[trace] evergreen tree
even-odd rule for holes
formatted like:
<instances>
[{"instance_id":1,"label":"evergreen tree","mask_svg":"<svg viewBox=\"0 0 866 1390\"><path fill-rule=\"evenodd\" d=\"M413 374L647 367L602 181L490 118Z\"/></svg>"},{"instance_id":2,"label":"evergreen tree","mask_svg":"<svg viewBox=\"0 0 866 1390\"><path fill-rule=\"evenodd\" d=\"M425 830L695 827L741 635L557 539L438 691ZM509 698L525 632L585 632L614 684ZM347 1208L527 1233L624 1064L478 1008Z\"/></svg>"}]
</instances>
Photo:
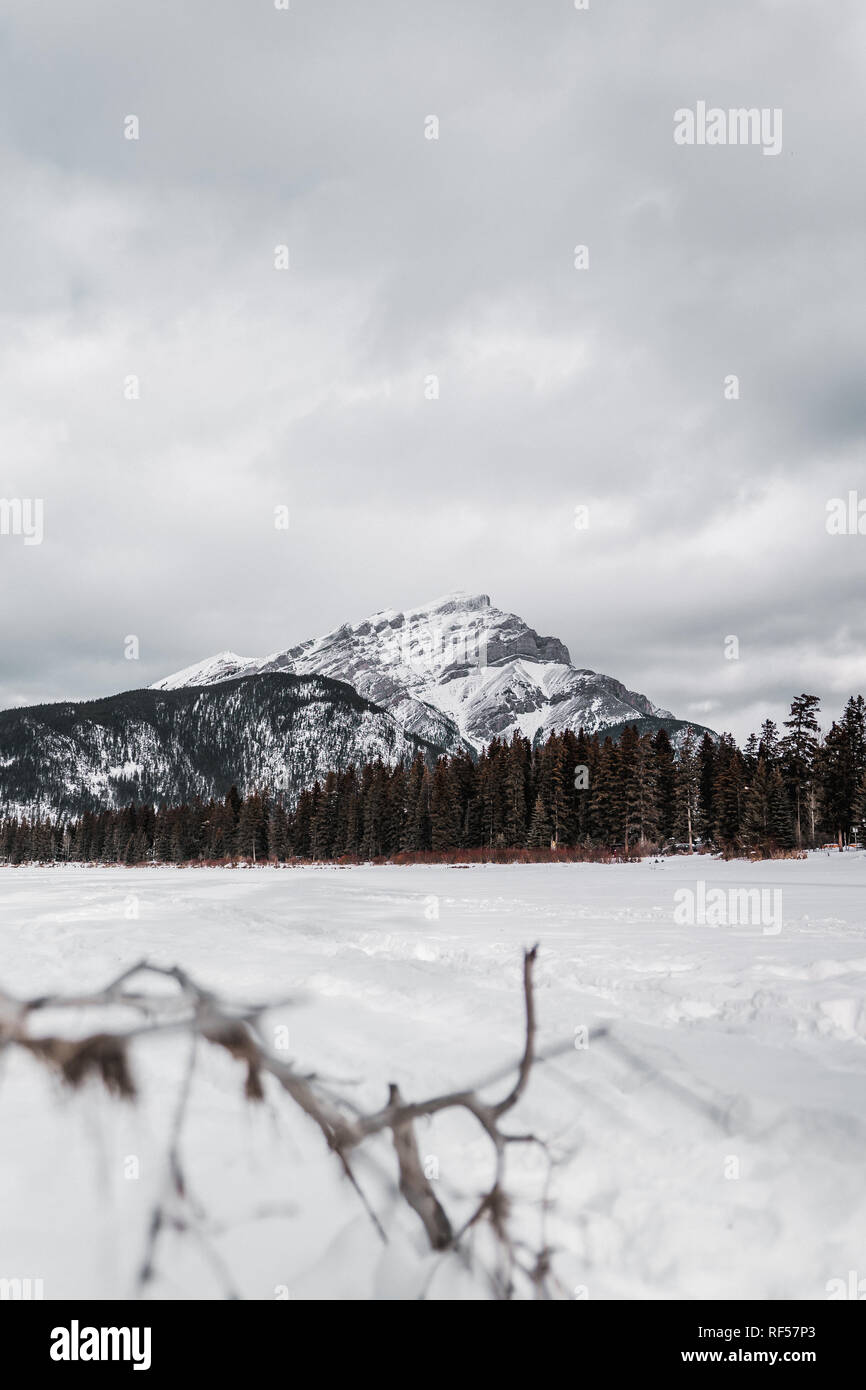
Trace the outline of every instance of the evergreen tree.
<instances>
[{"instance_id":1,"label":"evergreen tree","mask_svg":"<svg viewBox=\"0 0 866 1390\"><path fill-rule=\"evenodd\" d=\"M773 768L770 778L769 795L769 825L770 841L773 846L783 850L791 849L794 844L794 831L792 810L790 800L781 770L778 766Z\"/></svg>"},{"instance_id":2,"label":"evergreen tree","mask_svg":"<svg viewBox=\"0 0 866 1390\"><path fill-rule=\"evenodd\" d=\"M703 735L698 754L699 771L698 806L698 832L703 840L713 840L716 819L715 796L717 754L716 745L709 733Z\"/></svg>"},{"instance_id":3,"label":"evergreen tree","mask_svg":"<svg viewBox=\"0 0 866 1390\"><path fill-rule=\"evenodd\" d=\"M841 847L848 842L854 818L854 805L858 787L856 768L856 752L852 745L848 724L833 721L816 761L816 776L821 817L824 824Z\"/></svg>"},{"instance_id":4,"label":"evergreen tree","mask_svg":"<svg viewBox=\"0 0 866 1390\"><path fill-rule=\"evenodd\" d=\"M574 741L574 762L569 785L573 788L573 800L576 841L586 845L595 838L591 792L597 773L599 757L598 738L589 739L582 727ZM577 776L577 768L586 769Z\"/></svg>"},{"instance_id":5,"label":"evergreen tree","mask_svg":"<svg viewBox=\"0 0 866 1390\"><path fill-rule=\"evenodd\" d=\"M655 804L656 836L663 845L669 842L675 837L676 775L677 760L669 735L664 728L660 728L652 739L651 744L655 765Z\"/></svg>"},{"instance_id":6,"label":"evergreen tree","mask_svg":"<svg viewBox=\"0 0 866 1390\"><path fill-rule=\"evenodd\" d=\"M357 855L358 849L358 786L356 768L350 767L338 778L337 802L335 824L334 852L337 857Z\"/></svg>"},{"instance_id":7,"label":"evergreen tree","mask_svg":"<svg viewBox=\"0 0 866 1390\"><path fill-rule=\"evenodd\" d=\"M854 803L854 829L857 840L861 846L866 847L866 772L865 770L859 782Z\"/></svg>"},{"instance_id":8,"label":"evergreen tree","mask_svg":"<svg viewBox=\"0 0 866 1390\"><path fill-rule=\"evenodd\" d=\"M430 848L430 801L431 791L429 770L420 754L415 759L410 769L407 785L407 810L403 836L402 848L409 852L419 852Z\"/></svg>"},{"instance_id":9,"label":"evergreen tree","mask_svg":"<svg viewBox=\"0 0 866 1390\"><path fill-rule=\"evenodd\" d=\"M536 797L531 817L527 840L528 846L532 848L549 848L552 840L552 827L543 798L539 793Z\"/></svg>"},{"instance_id":10,"label":"evergreen tree","mask_svg":"<svg viewBox=\"0 0 866 1390\"><path fill-rule=\"evenodd\" d=\"M459 844L460 829L459 802L456 781L451 772L447 758L442 758L437 763L433 775L430 812L431 830L431 846L434 851L440 852L454 850Z\"/></svg>"},{"instance_id":11,"label":"evergreen tree","mask_svg":"<svg viewBox=\"0 0 866 1390\"><path fill-rule=\"evenodd\" d=\"M476 847L481 844L480 810L477 795L477 782L476 765L470 753L464 750L455 755L451 760L451 766L457 798L460 827L460 838L459 843L467 847Z\"/></svg>"},{"instance_id":12,"label":"evergreen tree","mask_svg":"<svg viewBox=\"0 0 866 1390\"><path fill-rule=\"evenodd\" d=\"M677 838L687 844L689 852L693 850L698 824L701 783L701 764L694 731L688 727L681 743L674 778L674 797L673 832Z\"/></svg>"},{"instance_id":13,"label":"evergreen tree","mask_svg":"<svg viewBox=\"0 0 866 1390\"><path fill-rule=\"evenodd\" d=\"M625 809L627 821L639 845L657 845L659 837L658 775L658 763L650 735L643 735L638 741L631 780L630 793Z\"/></svg>"},{"instance_id":14,"label":"evergreen tree","mask_svg":"<svg viewBox=\"0 0 866 1390\"><path fill-rule=\"evenodd\" d=\"M269 807L267 834L269 856L272 862L278 863L285 862L289 855L288 821L284 807L279 801L273 801Z\"/></svg>"},{"instance_id":15,"label":"evergreen tree","mask_svg":"<svg viewBox=\"0 0 866 1390\"><path fill-rule=\"evenodd\" d=\"M360 854L365 859L373 859L382 856L384 852L384 834L386 791L386 770L381 761L377 760L372 766L365 766L362 775L360 810Z\"/></svg>"},{"instance_id":16,"label":"evergreen tree","mask_svg":"<svg viewBox=\"0 0 866 1390\"><path fill-rule=\"evenodd\" d=\"M769 770L773 768L779 760L780 752L780 740L778 728L774 720L768 718L763 723L761 727L758 756L763 758Z\"/></svg>"},{"instance_id":17,"label":"evergreen tree","mask_svg":"<svg viewBox=\"0 0 866 1390\"><path fill-rule=\"evenodd\" d=\"M818 725L816 716L820 703L819 697L802 693L792 701L789 718L783 724L789 731L782 742L781 749L783 774L791 794L795 816L796 842L798 846L802 845L804 817L809 811L810 839L814 839L815 823L814 773L818 744Z\"/></svg>"},{"instance_id":18,"label":"evergreen tree","mask_svg":"<svg viewBox=\"0 0 866 1390\"><path fill-rule=\"evenodd\" d=\"M531 761L531 744L516 731L505 755L506 767L504 787L505 795L505 807L502 828L503 843L508 846L524 845L528 824L528 797Z\"/></svg>"},{"instance_id":19,"label":"evergreen tree","mask_svg":"<svg viewBox=\"0 0 866 1390\"><path fill-rule=\"evenodd\" d=\"M754 733L749 735L743 750L743 755L746 775L749 780L756 771L760 748L758 736Z\"/></svg>"},{"instance_id":20,"label":"evergreen tree","mask_svg":"<svg viewBox=\"0 0 866 1390\"><path fill-rule=\"evenodd\" d=\"M596 774L591 783L591 807L594 839L611 847L623 840L623 802L621 786L619 749L610 737L606 737L599 756Z\"/></svg>"},{"instance_id":21,"label":"evergreen tree","mask_svg":"<svg viewBox=\"0 0 866 1390\"><path fill-rule=\"evenodd\" d=\"M761 755L758 760L756 770L750 781L746 795L743 822L743 840L746 846L753 849L765 849L770 841L771 813L771 776L765 758Z\"/></svg>"},{"instance_id":22,"label":"evergreen tree","mask_svg":"<svg viewBox=\"0 0 866 1390\"><path fill-rule=\"evenodd\" d=\"M242 803L242 799L239 793L236 785L232 784L225 798L226 804L231 810L236 828L239 819Z\"/></svg>"},{"instance_id":23,"label":"evergreen tree","mask_svg":"<svg viewBox=\"0 0 866 1390\"><path fill-rule=\"evenodd\" d=\"M251 859L255 863L267 859L267 848L265 810L262 797L258 793L245 798L240 805L235 841L235 850L239 857Z\"/></svg>"},{"instance_id":24,"label":"evergreen tree","mask_svg":"<svg viewBox=\"0 0 866 1390\"><path fill-rule=\"evenodd\" d=\"M311 839L311 854L314 859L321 860L329 859L332 855L336 832L337 794L337 774L333 771L329 771L320 792L315 811L311 821L310 835Z\"/></svg>"},{"instance_id":25,"label":"evergreen tree","mask_svg":"<svg viewBox=\"0 0 866 1390\"><path fill-rule=\"evenodd\" d=\"M304 790L300 793L294 814L290 821L290 837L292 852L296 857L304 859L311 857L311 828L320 789L317 781L313 788Z\"/></svg>"},{"instance_id":26,"label":"evergreen tree","mask_svg":"<svg viewBox=\"0 0 866 1390\"><path fill-rule=\"evenodd\" d=\"M854 780L857 785L866 769L866 703L861 695L849 699L845 707L842 721L847 732Z\"/></svg>"},{"instance_id":27,"label":"evergreen tree","mask_svg":"<svg viewBox=\"0 0 866 1390\"><path fill-rule=\"evenodd\" d=\"M715 759L715 776L713 786L713 840L727 853L735 853L740 843L741 822L745 789L745 768L742 756L731 735L723 734L719 741Z\"/></svg>"},{"instance_id":28,"label":"evergreen tree","mask_svg":"<svg viewBox=\"0 0 866 1390\"><path fill-rule=\"evenodd\" d=\"M628 726L623 730L619 745L619 774L622 815L622 834L626 850L639 837L638 820L638 811L639 797L636 786L639 739L636 726Z\"/></svg>"}]
</instances>

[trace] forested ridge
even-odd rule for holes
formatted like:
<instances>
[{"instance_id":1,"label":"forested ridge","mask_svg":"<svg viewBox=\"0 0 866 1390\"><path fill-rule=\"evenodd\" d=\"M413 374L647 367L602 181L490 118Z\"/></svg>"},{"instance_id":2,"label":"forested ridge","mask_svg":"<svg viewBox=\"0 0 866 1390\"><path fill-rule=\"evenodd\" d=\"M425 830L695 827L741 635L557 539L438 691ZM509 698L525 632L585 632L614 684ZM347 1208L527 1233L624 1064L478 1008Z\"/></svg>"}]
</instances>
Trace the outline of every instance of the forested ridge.
<instances>
[{"instance_id":1,"label":"forested ridge","mask_svg":"<svg viewBox=\"0 0 866 1390\"><path fill-rule=\"evenodd\" d=\"M88 811L119 810L127 806L222 799L233 781L246 793L267 787L294 803L297 793L332 768L341 769L378 756L390 764L417 754L432 758L445 750L409 733L350 685L323 677L271 672L201 688L187 687L175 691L135 690L94 701L44 705L0 711L0 805L23 815L50 815L66 823Z\"/></svg>"},{"instance_id":2,"label":"forested ridge","mask_svg":"<svg viewBox=\"0 0 866 1390\"><path fill-rule=\"evenodd\" d=\"M475 761L467 752L429 762L420 755L391 767L379 760L329 774L302 793L293 807L268 792L241 797L234 786L223 800L196 798L177 806L140 804L65 820L0 820L0 862L103 861L120 863L369 859L466 851L500 853L515 851L651 852L656 849L706 847L725 853L779 854L831 839L842 845L866 838L866 702L854 696L823 738L818 732L818 697L800 695L781 731L771 719L740 748L731 736L694 738L689 732L676 752L664 728L642 735L628 726L619 739L566 731L536 747L517 734L508 743L494 739Z\"/></svg>"}]
</instances>

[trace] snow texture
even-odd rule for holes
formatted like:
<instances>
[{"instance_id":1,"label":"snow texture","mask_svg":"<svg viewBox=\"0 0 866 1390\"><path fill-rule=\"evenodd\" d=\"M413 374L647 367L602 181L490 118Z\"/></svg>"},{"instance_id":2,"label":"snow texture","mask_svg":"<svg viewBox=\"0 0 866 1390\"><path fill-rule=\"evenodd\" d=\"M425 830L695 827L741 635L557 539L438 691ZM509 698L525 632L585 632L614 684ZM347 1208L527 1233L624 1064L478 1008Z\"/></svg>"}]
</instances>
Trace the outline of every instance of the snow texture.
<instances>
[{"instance_id":1,"label":"snow texture","mask_svg":"<svg viewBox=\"0 0 866 1390\"><path fill-rule=\"evenodd\" d=\"M541 1047L607 1025L629 1057L599 1039L538 1067L508 1129L543 1135L564 1158L554 1176L549 1234L568 1294L593 1298L825 1298L828 1281L866 1272L866 1192L862 1179L866 1099L866 866L863 854L811 855L808 860L752 865L695 857L632 865L454 866L226 870L0 869L0 985L18 995L96 987L139 957L182 965L234 999L273 999L303 989L306 1005L269 1014L268 1024L289 1026L290 1058L337 1078L363 1108L378 1108L393 1080L411 1100L474 1082L519 1055L522 1040L521 949L540 942L537 995ZM392 1238L384 1248L316 1130L276 1087L258 1108L241 1099L243 1068L220 1050L204 1052L183 1150L189 1178L214 1223L216 1244L245 1298L412 1298L429 1282L431 1298L489 1296L480 1273L428 1253L417 1218L388 1189L394 1154L387 1139L376 1140L357 1173ZM181 1039L136 1043L132 1058L143 1097L131 1108L94 1089L70 1097L25 1054L7 1054L0 1082L0 1277L42 1278L46 1298L129 1297L154 1195L163 1176L161 1154L187 1052ZM417 1128L421 1155L439 1163L438 1194L457 1222L490 1179L490 1149L464 1115L447 1114ZM676 925L674 893L701 880L710 887L782 889L782 929ZM220 1298L220 1286L192 1240L171 1235L162 1251L153 1297ZM509 1161L515 1230L536 1245L545 1169L536 1151L518 1149ZM75 1024L83 1033L108 1019L81 1013ZM140 1162L140 1177L124 1178L130 1156Z\"/></svg>"}]
</instances>

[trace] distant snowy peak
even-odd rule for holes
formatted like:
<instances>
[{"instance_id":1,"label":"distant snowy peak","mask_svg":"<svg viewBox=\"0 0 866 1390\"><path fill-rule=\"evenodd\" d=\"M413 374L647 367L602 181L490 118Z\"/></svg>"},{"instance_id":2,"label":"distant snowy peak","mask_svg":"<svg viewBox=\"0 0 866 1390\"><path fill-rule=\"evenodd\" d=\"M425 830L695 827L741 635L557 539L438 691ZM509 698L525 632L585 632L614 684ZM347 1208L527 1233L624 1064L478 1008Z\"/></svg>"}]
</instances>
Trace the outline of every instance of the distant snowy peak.
<instances>
[{"instance_id":1,"label":"distant snowy peak","mask_svg":"<svg viewBox=\"0 0 866 1390\"><path fill-rule=\"evenodd\" d=\"M518 617L492 607L489 596L455 593L407 611L384 610L354 625L345 624L322 637L313 639L265 660L263 669L291 663L300 671L325 670L321 663L343 662L366 663L409 684L421 678L444 679L473 667L499 665L515 658L570 663L569 651L557 638L540 636Z\"/></svg>"},{"instance_id":2,"label":"distant snowy peak","mask_svg":"<svg viewBox=\"0 0 866 1390\"><path fill-rule=\"evenodd\" d=\"M674 717L615 679L572 664L569 651L558 638L540 635L518 616L494 607L488 595L456 592L404 612L387 608L355 624L344 624L325 635L261 659L246 659L227 651L156 683L156 690L208 684L261 672L323 675L348 683L367 699L387 710L408 733L445 747L480 749L494 737L510 737L516 730L531 738L567 728L591 732L632 719Z\"/></svg>"}]
</instances>

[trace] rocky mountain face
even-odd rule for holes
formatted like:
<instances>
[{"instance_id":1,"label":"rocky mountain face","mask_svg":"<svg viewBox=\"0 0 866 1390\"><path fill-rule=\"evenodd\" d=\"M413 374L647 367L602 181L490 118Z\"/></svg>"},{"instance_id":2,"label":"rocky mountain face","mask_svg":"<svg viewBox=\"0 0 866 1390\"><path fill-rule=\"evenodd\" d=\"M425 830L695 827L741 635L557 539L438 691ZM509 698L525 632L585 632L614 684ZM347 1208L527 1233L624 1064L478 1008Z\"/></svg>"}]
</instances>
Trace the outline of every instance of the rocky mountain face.
<instances>
[{"instance_id":1,"label":"rocky mountain face","mask_svg":"<svg viewBox=\"0 0 866 1390\"><path fill-rule=\"evenodd\" d=\"M404 612L389 609L264 658L245 658L226 651L156 683L153 687L86 703L64 703L0 712L0 812L23 814L70 814L137 801L181 802L195 796L222 796L234 782L242 793L267 788L293 800L299 791L332 771L379 758L390 765L421 753L430 760L446 752L481 750L494 737L509 739L516 730L529 739L543 739L554 730L610 731L616 739L628 723L650 732L664 726L675 743L689 725L611 677L573 665L567 648L556 637L540 635L519 617L494 607L487 596L458 593Z\"/></svg>"},{"instance_id":2,"label":"rocky mountain face","mask_svg":"<svg viewBox=\"0 0 866 1390\"><path fill-rule=\"evenodd\" d=\"M166 690L210 684L252 673L274 671L325 675L349 683L362 695L388 711L405 731L454 751L464 746L478 751L496 736L508 738L517 730L531 739L565 728L590 732L647 718L673 721L674 733L686 724L611 677L573 665L567 648L555 637L540 635L519 617L494 607L488 595L456 593L409 611L383 610L359 623L343 625L329 633L263 658L244 658L228 651L158 682L154 688Z\"/></svg>"},{"instance_id":3,"label":"rocky mountain face","mask_svg":"<svg viewBox=\"0 0 866 1390\"><path fill-rule=\"evenodd\" d=\"M387 713L344 684L323 677L277 672L223 680L208 687L191 686L169 691L131 691L93 702L54 704L0 712L0 810L7 815L65 815L147 801L179 803L195 797L223 797L234 782L242 794L265 788L284 793L290 802L300 790L334 770L377 758L391 765L420 753L433 760L445 750L409 734Z\"/></svg>"}]
</instances>

